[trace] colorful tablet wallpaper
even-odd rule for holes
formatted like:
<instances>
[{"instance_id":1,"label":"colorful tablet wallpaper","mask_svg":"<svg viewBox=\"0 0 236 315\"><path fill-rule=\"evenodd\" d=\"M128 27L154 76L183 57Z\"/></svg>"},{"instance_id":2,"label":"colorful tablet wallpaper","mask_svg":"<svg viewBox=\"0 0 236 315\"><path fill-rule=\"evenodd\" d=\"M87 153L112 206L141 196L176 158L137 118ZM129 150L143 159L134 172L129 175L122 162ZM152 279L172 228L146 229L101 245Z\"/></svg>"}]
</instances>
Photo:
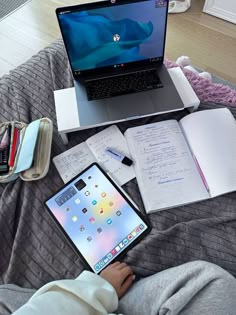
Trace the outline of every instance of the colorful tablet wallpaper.
<instances>
[{"instance_id":1,"label":"colorful tablet wallpaper","mask_svg":"<svg viewBox=\"0 0 236 315\"><path fill-rule=\"evenodd\" d=\"M152 0L120 5L86 11L68 12L59 14L59 21L73 71L87 70L102 67L117 65L153 58L162 57L164 46L166 18L167 2L159 0Z\"/></svg>"},{"instance_id":2,"label":"colorful tablet wallpaper","mask_svg":"<svg viewBox=\"0 0 236 315\"><path fill-rule=\"evenodd\" d=\"M47 205L50 210L89 264L95 273L99 272L107 265L143 232L147 229L147 226L99 169L94 165L83 174L46 202Z\"/></svg>"}]
</instances>

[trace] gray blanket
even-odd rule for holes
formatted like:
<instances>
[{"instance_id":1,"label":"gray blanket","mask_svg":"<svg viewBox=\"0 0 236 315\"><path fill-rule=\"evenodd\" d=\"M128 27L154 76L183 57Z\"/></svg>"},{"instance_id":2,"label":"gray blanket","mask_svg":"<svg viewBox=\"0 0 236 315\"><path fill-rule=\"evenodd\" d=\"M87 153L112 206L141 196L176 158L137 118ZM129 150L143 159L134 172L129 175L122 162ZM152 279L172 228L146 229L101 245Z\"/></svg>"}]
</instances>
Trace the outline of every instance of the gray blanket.
<instances>
[{"instance_id":1,"label":"gray blanket","mask_svg":"<svg viewBox=\"0 0 236 315\"><path fill-rule=\"evenodd\" d=\"M52 221L43 205L44 200L64 184L51 162L49 173L44 179L33 182L24 182L19 179L13 182L0 185L0 283L12 283L29 288L38 288L49 281L62 278L75 278L84 268L80 259L66 242ZM163 211L149 216L153 229L147 237L126 254L123 260L130 264L139 276L147 276L164 269L190 261L201 259L218 264L236 276L236 193L231 193L214 199ZM0 80L0 121L17 120L27 122L46 116L53 120L54 130L52 149L52 157L85 140L103 128L96 128L69 134L69 146L65 147L57 133L56 119L53 94L54 90L72 86L73 81L62 42L58 41ZM180 119L188 112L183 112L153 117L149 119L138 120L118 124L122 132L128 127L170 118ZM143 211L143 207L136 180L134 180L123 186ZM218 105L201 105L201 109L220 107ZM232 112L236 116L236 110L232 107Z\"/></svg>"}]
</instances>

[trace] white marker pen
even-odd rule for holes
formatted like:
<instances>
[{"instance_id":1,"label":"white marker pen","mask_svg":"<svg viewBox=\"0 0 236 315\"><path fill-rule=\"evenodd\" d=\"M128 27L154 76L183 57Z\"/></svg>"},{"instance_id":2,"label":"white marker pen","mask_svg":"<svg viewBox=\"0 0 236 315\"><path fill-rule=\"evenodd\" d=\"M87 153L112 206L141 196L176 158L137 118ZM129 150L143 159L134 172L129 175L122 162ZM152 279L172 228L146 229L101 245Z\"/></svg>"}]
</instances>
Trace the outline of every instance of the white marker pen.
<instances>
[{"instance_id":1,"label":"white marker pen","mask_svg":"<svg viewBox=\"0 0 236 315\"><path fill-rule=\"evenodd\" d=\"M128 166L131 166L133 162L133 161L126 156L112 148L108 147L105 149L105 153L112 157L113 158Z\"/></svg>"}]
</instances>

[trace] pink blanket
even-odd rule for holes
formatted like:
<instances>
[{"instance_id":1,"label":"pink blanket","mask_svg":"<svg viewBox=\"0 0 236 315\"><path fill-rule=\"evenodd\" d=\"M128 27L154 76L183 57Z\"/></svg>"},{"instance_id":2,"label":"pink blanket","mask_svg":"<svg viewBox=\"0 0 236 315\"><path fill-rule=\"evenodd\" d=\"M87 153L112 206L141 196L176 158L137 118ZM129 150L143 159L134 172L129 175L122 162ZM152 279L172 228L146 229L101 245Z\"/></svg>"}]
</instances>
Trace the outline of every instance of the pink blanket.
<instances>
[{"instance_id":1,"label":"pink blanket","mask_svg":"<svg viewBox=\"0 0 236 315\"><path fill-rule=\"evenodd\" d=\"M227 105L231 105L236 106L236 90L231 88L228 86L221 84L212 82L199 76L197 74L182 67L181 68L186 76L198 97L202 103L210 102L215 103ZM179 66L177 64L171 61L167 60L165 60L165 64L167 68L171 68Z\"/></svg>"}]
</instances>

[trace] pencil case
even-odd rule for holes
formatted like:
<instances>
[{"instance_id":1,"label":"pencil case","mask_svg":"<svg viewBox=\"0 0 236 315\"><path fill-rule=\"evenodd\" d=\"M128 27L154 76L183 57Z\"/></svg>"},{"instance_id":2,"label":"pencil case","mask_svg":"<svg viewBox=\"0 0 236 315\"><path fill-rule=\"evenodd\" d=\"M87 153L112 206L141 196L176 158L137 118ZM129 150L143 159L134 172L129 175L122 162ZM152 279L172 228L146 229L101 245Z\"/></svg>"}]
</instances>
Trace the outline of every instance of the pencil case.
<instances>
[{"instance_id":1,"label":"pencil case","mask_svg":"<svg viewBox=\"0 0 236 315\"><path fill-rule=\"evenodd\" d=\"M2 140L5 132L9 130L8 144L8 148L4 157L6 159L1 163L8 161L8 169L4 174L0 173L0 183L5 183L14 180L19 177L25 181L31 181L38 180L46 176L49 168L50 161L53 130L53 125L51 120L47 118L42 118L27 124L17 121L5 122L0 124L0 136Z\"/></svg>"}]
</instances>

